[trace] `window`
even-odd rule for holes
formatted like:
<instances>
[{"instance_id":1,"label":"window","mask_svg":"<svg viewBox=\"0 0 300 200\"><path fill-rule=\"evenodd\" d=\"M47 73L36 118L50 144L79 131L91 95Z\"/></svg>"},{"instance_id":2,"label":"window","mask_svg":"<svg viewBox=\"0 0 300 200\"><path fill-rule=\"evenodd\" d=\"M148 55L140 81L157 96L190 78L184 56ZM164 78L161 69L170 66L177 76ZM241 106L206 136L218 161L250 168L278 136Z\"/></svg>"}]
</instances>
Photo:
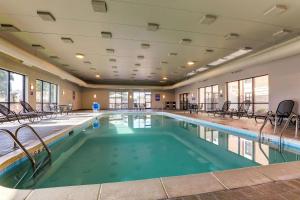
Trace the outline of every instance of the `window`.
<instances>
[{"instance_id":1,"label":"window","mask_svg":"<svg viewBox=\"0 0 300 200\"><path fill-rule=\"evenodd\" d=\"M58 86L55 84L41 80L36 80L36 109L45 111L49 110L50 104L54 104L57 105L58 101Z\"/></svg>"},{"instance_id":2,"label":"window","mask_svg":"<svg viewBox=\"0 0 300 200\"><path fill-rule=\"evenodd\" d=\"M204 105L200 108L203 110L209 111L211 110L215 110L217 106L218 102L219 92L219 86L217 85L212 85L214 86L210 86L201 88L198 89L198 103Z\"/></svg>"},{"instance_id":3,"label":"window","mask_svg":"<svg viewBox=\"0 0 300 200\"><path fill-rule=\"evenodd\" d=\"M20 100L25 100L25 76L20 74L5 70L1 69L0 70L0 102L12 110L16 112L21 112L22 108L19 103Z\"/></svg>"},{"instance_id":4,"label":"window","mask_svg":"<svg viewBox=\"0 0 300 200\"><path fill-rule=\"evenodd\" d=\"M151 107L151 92L138 91L134 91L133 94L134 107L138 106L140 107L144 107L148 109L152 108Z\"/></svg>"},{"instance_id":5,"label":"window","mask_svg":"<svg viewBox=\"0 0 300 200\"><path fill-rule=\"evenodd\" d=\"M227 100L232 102L231 103L231 108L236 109L238 109L238 105L243 102L247 100L249 100L253 103L249 110L253 112L264 112L268 111L269 105L269 80L268 75L264 75L266 76L263 76L251 78L235 81L227 83Z\"/></svg>"},{"instance_id":6,"label":"window","mask_svg":"<svg viewBox=\"0 0 300 200\"><path fill-rule=\"evenodd\" d=\"M111 91L109 94L109 108L112 109L128 109L128 92Z\"/></svg>"}]
</instances>

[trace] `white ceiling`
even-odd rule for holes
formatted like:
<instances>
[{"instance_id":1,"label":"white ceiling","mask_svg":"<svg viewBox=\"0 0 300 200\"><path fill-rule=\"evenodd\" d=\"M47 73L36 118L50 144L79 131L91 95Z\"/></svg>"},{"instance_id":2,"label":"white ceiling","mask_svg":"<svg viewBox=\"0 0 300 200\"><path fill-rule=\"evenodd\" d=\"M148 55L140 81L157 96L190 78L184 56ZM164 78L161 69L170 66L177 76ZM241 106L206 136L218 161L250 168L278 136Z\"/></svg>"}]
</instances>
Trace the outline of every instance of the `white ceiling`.
<instances>
[{"instance_id":1,"label":"white ceiling","mask_svg":"<svg viewBox=\"0 0 300 200\"><path fill-rule=\"evenodd\" d=\"M294 0L180 0L107 0L108 13L97 13L93 11L90 0L28 0L24 1L16 0L0 0L0 23L12 24L19 28L22 32L10 33L0 33L3 37L42 58L56 65L82 79L90 83L168 85L185 79L187 73L246 46L250 46L256 51L260 50L291 38L297 35L299 31L300 7L300 1ZM288 8L287 12L277 16L262 15L265 11L276 4L285 4ZM36 14L37 10L49 11L56 17L56 22L45 22ZM212 14L219 17L212 25L200 25L200 18L206 14ZM292 34L282 38L273 38L272 34L284 28L292 30ZM148 22L159 23L161 28L157 32L147 31L146 26ZM225 40L223 36L229 33L240 33L240 38L233 40ZM113 39L103 39L100 31L108 31L113 33ZM72 37L74 44L67 44L61 41L60 37ZM182 38L190 38L193 42L189 45L178 44ZM39 44L46 48L43 50L34 50L30 45ZM75 57L75 53L83 53L86 57L81 61ZM152 46L146 50L140 47L140 43L148 43ZM194 67L186 66L187 61L198 61ZM112 55L106 53L106 48L113 48L116 52ZM165 84L160 82L164 76L169 78ZM138 60L137 55L145 55L145 60ZM117 63L110 63L109 58L117 58ZM58 56L59 60L51 60L48 56ZM169 52L177 52L178 56L169 56ZM205 49L213 49L214 53L206 53ZM96 72L101 75L101 80L95 77ZM134 63L140 63L141 67L135 67ZM90 61L93 64L86 64L82 61ZM167 61L169 64L161 64L161 61ZM117 70L111 67L117 65ZM68 68L62 64L69 64ZM96 67L96 71L89 69Z\"/></svg>"}]
</instances>

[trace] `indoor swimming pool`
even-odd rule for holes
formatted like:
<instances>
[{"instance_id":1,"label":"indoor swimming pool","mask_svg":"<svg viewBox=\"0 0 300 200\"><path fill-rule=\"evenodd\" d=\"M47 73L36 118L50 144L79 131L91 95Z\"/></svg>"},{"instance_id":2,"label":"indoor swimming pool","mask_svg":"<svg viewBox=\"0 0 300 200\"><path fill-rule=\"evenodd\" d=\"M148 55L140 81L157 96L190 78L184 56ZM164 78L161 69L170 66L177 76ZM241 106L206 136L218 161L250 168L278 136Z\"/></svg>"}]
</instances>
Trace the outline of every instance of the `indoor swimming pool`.
<instances>
[{"instance_id":1,"label":"indoor swimming pool","mask_svg":"<svg viewBox=\"0 0 300 200\"><path fill-rule=\"evenodd\" d=\"M0 177L0 184L7 187L26 188L41 188L63 186L105 183L183 175L232 169L298 160L299 156L297 151L287 150L280 152L275 144L261 144L255 140L250 138L191 123L160 114L134 113L136 114L106 114L97 119L87 128L79 132L70 133L67 137L51 146L52 154L52 161L50 165L46 165L36 176L30 178L30 173L19 182L25 171L32 167L28 161ZM43 153L37 157L44 157Z\"/></svg>"}]
</instances>

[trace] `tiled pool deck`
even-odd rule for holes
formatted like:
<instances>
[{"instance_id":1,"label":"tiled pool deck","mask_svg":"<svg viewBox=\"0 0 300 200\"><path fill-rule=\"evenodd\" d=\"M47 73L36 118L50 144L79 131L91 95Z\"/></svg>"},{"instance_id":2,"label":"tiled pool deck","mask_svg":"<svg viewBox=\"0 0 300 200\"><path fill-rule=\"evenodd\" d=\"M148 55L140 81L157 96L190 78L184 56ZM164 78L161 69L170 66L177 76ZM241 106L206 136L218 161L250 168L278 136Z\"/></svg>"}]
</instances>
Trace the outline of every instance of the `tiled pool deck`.
<instances>
[{"instance_id":1,"label":"tiled pool deck","mask_svg":"<svg viewBox=\"0 0 300 200\"><path fill-rule=\"evenodd\" d=\"M252 199L300 199L300 161L264 166L246 168L209 173L172 177L165 177L153 179L93 185L76 186L52 188L29 190L17 190L6 188L0 186L0 200L16 199L29 200L100 200L149 200L153 199L194 200L199 199L203 200L210 199L218 200L229 199L241 199L245 200ZM193 115L181 112L176 112L176 114L185 115L195 118L199 118L214 122L257 132L261 125L254 125L252 120L246 119L237 120L233 119L211 118L203 114ZM61 123L67 125L59 131L61 131L83 123L88 119L92 119L95 115L91 113L77 113L70 117L69 125L62 119ZM48 131L45 135L55 134L58 130L54 129L56 122L52 127L48 127ZM286 136L293 138L293 130L288 130ZM272 134L272 127L268 126L264 132ZM42 128L41 124L36 124L36 126ZM44 121L48 123L52 120Z\"/></svg>"}]
</instances>

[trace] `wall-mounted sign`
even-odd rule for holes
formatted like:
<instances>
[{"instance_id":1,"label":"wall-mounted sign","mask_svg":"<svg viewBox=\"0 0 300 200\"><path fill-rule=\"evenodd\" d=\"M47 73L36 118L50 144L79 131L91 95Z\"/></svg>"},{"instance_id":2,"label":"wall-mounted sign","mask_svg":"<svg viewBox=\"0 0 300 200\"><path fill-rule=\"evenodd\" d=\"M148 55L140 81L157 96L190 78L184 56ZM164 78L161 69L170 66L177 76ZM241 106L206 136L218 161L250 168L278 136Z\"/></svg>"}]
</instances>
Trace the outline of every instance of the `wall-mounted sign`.
<instances>
[{"instance_id":1,"label":"wall-mounted sign","mask_svg":"<svg viewBox=\"0 0 300 200\"><path fill-rule=\"evenodd\" d=\"M155 101L160 101L160 94L155 94Z\"/></svg>"}]
</instances>

